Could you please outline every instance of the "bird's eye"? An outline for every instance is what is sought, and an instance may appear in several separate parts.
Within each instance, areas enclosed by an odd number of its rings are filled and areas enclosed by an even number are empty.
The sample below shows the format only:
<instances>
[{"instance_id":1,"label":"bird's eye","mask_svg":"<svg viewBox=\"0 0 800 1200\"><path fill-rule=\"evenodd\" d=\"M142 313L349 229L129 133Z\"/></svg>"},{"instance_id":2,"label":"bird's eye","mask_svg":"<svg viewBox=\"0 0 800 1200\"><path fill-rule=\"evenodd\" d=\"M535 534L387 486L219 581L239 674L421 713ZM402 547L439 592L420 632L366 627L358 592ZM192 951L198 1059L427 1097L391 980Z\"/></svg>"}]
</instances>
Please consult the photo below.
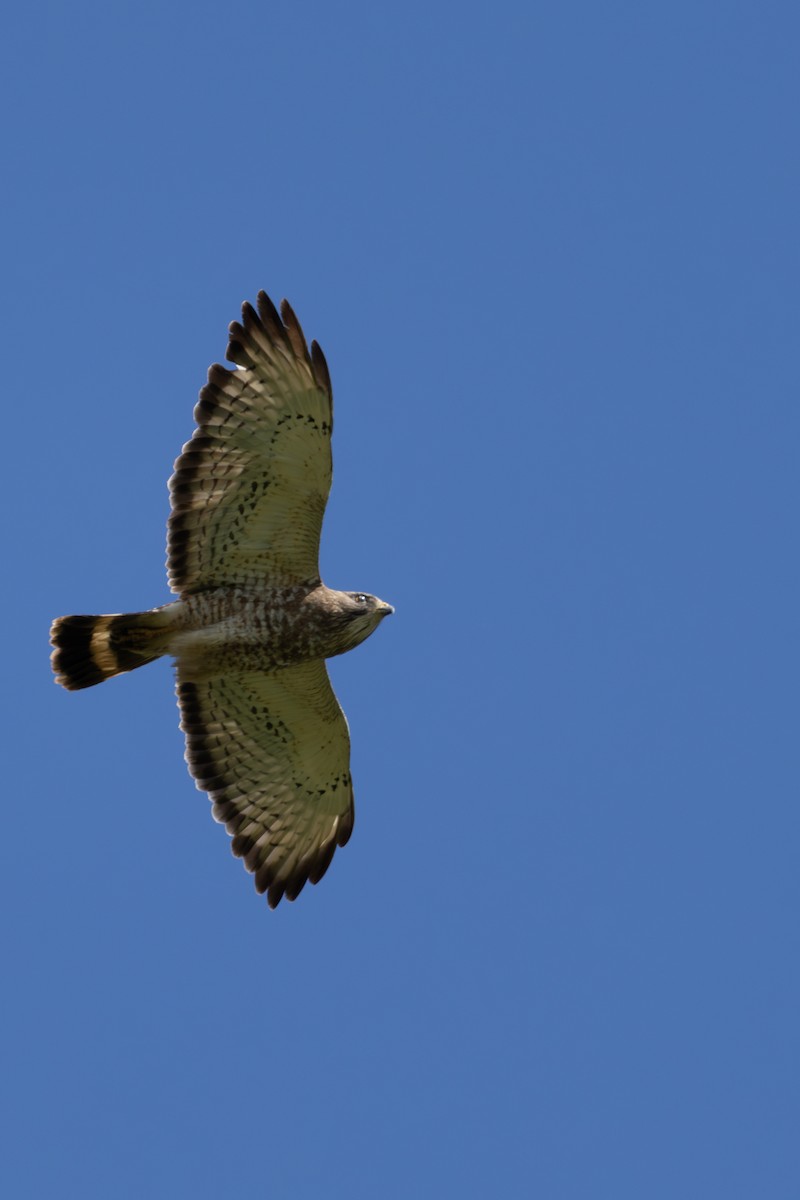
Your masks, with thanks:
<instances>
[{"instance_id":1,"label":"bird's eye","mask_svg":"<svg viewBox=\"0 0 800 1200\"><path fill-rule=\"evenodd\" d=\"M354 599L360 604L366 604L368 599L367 594L359 593L354 595Z\"/></svg>"}]
</instances>

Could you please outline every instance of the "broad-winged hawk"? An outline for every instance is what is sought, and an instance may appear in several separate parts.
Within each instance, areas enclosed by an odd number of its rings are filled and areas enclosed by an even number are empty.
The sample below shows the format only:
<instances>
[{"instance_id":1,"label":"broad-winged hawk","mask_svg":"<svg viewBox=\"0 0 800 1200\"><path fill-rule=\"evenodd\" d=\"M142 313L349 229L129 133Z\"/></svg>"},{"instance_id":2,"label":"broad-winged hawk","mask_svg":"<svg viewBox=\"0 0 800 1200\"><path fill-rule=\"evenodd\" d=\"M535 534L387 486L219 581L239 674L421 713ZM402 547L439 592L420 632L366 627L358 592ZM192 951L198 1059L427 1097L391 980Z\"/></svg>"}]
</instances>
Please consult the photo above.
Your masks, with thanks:
<instances>
[{"instance_id":1,"label":"broad-winged hawk","mask_svg":"<svg viewBox=\"0 0 800 1200\"><path fill-rule=\"evenodd\" d=\"M284 299L280 315L263 291L255 309L245 302L241 324L232 322L226 356L236 369L213 365L194 412L197 428L176 462L172 478L167 561L170 587L180 599L145 613L59 617L50 629L56 681L70 690L88 687L168 654L174 656L187 762L199 788L210 795L213 815L232 836L232 852L241 858L273 908L283 896L293 901L308 880L318 883L338 847L350 838L354 816L348 725L329 681L324 659L350 650L370 635L393 608L370 594L329 590L320 582L318 541L331 481L332 390L325 358L315 341L309 351L296 316Z\"/></svg>"}]
</instances>

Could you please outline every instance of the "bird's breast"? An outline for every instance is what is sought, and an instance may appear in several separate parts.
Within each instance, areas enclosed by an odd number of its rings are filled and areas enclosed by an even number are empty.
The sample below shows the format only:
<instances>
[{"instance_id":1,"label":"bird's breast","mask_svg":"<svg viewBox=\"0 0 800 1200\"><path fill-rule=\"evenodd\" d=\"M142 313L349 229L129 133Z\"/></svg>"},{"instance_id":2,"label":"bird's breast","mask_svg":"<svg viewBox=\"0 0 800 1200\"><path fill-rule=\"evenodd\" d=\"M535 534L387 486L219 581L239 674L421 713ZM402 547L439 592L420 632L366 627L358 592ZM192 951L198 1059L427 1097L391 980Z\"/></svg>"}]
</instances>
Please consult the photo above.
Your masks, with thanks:
<instances>
[{"instance_id":1,"label":"bird's breast","mask_svg":"<svg viewBox=\"0 0 800 1200\"><path fill-rule=\"evenodd\" d=\"M327 657L337 652L324 608L309 602L307 588L262 589L232 587L209 589L183 598L184 618L170 640L169 650L177 659L182 678L198 678L218 673L257 670L269 671L294 664Z\"/></svg>"}]
</instances>

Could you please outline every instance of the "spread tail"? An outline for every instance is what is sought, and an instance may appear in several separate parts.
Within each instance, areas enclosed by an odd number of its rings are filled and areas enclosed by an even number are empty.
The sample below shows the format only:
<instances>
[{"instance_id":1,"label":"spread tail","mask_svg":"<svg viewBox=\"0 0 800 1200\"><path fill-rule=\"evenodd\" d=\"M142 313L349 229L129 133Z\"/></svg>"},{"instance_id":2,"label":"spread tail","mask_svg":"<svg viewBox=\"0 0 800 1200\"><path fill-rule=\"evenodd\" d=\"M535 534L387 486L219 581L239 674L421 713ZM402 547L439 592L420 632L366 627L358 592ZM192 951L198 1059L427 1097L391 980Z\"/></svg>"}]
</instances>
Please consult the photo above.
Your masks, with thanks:
<instances>
[{"instance_id":1,"label":"spread tail","mask_svg":"<svg viewBox=\"0 0 800 1200\"><path fill-rule=\"evenodd\" d=\"M141 613L106 615L74 615L58 618L51 624L50 639L53 648L51 663L58 683L68 690L77 690L98 684L109 678L137 668L162 656L167 648L167 633L171 621L164 608Z\"/></svg>"}]
</instances>

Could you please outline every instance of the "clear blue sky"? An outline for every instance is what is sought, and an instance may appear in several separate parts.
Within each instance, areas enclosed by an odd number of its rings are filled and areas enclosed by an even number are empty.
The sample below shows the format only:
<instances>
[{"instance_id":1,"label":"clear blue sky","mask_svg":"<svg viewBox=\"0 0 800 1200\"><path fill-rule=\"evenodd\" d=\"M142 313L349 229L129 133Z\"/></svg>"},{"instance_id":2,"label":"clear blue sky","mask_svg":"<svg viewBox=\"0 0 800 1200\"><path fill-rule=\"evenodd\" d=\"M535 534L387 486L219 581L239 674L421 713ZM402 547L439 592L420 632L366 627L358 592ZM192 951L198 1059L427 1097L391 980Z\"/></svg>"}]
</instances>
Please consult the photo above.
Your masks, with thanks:
<instances>
[{"instance_id":1,"label":"clear blue sky","mask_svg":"<svg viewBox=\"0 0 800 1200\"><path fill-rule=\"evenodd\" d=\"M798 388L800 13L795 3L493 3L50 3L7 14L0 52L4 167L2 243L6 513L4 831L3 1195L19 1198L331 1197L352 1200L503 1196L565 1200L794 1200L800 1193L800 836L798 760ZM60 613L146 608L168 600L163 563L168 479L209 364L224 354L226 324L261 286L289 300L329 358L336 400L335 481L322 542L325 581L392 600L398 615L332 670L353 734L357 829L322 884L270 913L186 773L168 662L72 696L50 682L47 626Z\"/></svg>"}]
</instances>

